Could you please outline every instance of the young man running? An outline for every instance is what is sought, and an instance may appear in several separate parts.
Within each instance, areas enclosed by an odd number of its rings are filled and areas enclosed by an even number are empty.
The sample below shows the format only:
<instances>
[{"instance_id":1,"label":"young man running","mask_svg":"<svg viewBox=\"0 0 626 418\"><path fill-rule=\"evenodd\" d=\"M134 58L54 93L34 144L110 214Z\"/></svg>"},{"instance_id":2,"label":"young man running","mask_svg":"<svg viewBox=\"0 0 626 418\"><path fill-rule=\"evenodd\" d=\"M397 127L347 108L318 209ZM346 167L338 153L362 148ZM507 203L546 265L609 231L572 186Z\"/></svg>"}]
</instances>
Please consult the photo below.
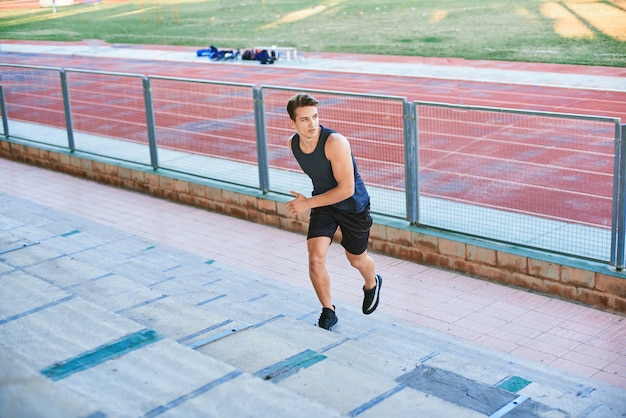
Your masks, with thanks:
<instances>
[{"instance_id":1,"label":"young man running","mask_svg":"<svg viewBox=\"0 0 626 418\"><path fill-rule=\"evenodd\" d=\"M331 298L330 279L326 266L326 257L335 232L339 226L342 234L341 244L351 265L359 271L364 280L364 297L362 309L364 314L371 314L378 307L382 277L375 272L375 263L367 251L372 219L369 212L370 198L363 181L360 176L348 141L343 135L320 125L318 111L319 102L312 96L304 93L293 96L287 103L287 109L292 125L296 132L289 140L289 145L302 170L311 178L313 185L312 198L293 191L289 192L296 198L287 203L287 209L294 215L310 209L310 219L307 240L310 279L323 309L318 322L319 327L330 330L338 321Z\"/></svg>"}]
</instances>

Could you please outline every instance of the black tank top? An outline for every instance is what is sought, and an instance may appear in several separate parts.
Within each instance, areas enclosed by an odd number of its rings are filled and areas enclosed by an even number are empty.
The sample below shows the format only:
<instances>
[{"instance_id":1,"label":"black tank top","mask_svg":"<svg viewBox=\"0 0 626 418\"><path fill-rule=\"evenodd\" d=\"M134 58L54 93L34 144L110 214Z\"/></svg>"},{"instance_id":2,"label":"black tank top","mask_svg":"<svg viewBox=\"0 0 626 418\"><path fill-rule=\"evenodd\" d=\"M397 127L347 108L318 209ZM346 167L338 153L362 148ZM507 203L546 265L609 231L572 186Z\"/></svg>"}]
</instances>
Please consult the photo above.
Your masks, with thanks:
<instances>
[{"instance_id":1,"label":"black tank top","mask_svg":"<svg viewBox=\"0 0 626 418\"><path fill-rule=\"evenodd\" d=\"M311 178L313 185L313 190L312 195L318 195L324 193L338 185L333 174L330 161L327 159L324 151L326 142L330 134L337 132L320 126L321 134L315 149L312 153L306 154L302 152L299 145L300 139L297 133L291 138L291 145L292 151L302 170ZM343 212L350 213L360 213L365 209L369 202L370 198L363 181L358 171L355 160L352 154L352 159L354 171L355 187L355 193L350 197L331 206Z\"/></svg>"}]
</instances>

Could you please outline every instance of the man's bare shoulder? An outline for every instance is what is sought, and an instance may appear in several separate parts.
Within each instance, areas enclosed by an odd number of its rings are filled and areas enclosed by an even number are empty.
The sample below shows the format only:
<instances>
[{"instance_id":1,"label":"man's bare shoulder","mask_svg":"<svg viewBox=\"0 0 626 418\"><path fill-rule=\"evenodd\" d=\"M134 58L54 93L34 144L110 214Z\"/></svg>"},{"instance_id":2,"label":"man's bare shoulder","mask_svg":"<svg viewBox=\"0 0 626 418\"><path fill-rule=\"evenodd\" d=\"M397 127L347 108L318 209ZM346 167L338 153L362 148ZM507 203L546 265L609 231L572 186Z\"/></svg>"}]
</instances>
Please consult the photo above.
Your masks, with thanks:
<instances>
[{"instance_id":1,"label":"man's bare shoulder","mask_svg":"<svg viewBox=\"0 0 626 418\"><path fill-rule=\"evenodd\" d=\"M335 156L348 155L352 154L349 142L346 137L339 133L335 132L328 136L325 146L325 152L328 158Z\"/></svg>"},{"instance_id":2,"label":"man's bare shoulder","mask_svg":"<svg viewBox=\"0 0 626 418\"><path fill-rule=\"evenodd\" d=\"M337 132L333 132L333 133L329 135L326 144L331 146L334 147L343 147L348 146L349 148L349 142L347 138L343 135Z\"/></svg>"}]
</instances>

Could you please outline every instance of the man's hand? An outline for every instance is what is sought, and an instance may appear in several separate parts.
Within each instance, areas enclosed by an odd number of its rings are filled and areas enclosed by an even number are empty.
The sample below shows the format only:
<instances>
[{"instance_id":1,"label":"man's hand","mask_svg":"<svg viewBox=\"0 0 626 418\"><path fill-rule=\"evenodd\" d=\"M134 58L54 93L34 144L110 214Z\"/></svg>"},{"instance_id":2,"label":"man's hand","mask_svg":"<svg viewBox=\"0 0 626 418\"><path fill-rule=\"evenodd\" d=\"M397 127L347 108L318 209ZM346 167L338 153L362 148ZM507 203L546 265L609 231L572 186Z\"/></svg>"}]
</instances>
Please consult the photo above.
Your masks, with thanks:
<instances>
[{"instance_id":1,"label":"man's hand","mask_svg":"<svg viewBox=\"0 0 626 418\"><path fill-rule=\"evenodd\" d=\"M299 193L290 190L290 194L294 196L295 199L287 203L287 208L291 213L292 215L296 215L306 210L310 209L309 205L308 200L305 196Z\"/></svg>"}]
</instances>

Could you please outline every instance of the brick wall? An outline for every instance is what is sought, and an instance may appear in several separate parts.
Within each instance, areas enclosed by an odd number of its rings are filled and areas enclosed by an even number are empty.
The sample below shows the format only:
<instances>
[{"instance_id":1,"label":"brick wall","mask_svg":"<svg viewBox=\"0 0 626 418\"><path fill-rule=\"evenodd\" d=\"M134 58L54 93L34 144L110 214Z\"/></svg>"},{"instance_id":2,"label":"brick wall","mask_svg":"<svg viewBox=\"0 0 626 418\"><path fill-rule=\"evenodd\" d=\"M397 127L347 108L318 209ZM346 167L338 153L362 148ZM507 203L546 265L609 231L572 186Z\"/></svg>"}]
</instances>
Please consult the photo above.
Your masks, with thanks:
<instances>
[{"instance_id":1,"label":"brick wall","mask_svg":"<svg viewBox=\"0 0 626 418\"><path fill-rule=\"evenodd\" d=\"M459 272L475 277L555 296L612 312L626 313L626 272L619 272L607 265L496 243L432 229L411 226L400 220L374 216L370 249L387 255ZM290 197L272 194L263 194L258 190L234 186L160 170L156 171L141 165L32 146L12 141L0 141L0 157L23 162L108 184L150 194L162 198L203 208L259 223L301 233L307 232L308 215L301 215L295 219L287 214L285 203Z\"/></svg>"}]
</instances>

